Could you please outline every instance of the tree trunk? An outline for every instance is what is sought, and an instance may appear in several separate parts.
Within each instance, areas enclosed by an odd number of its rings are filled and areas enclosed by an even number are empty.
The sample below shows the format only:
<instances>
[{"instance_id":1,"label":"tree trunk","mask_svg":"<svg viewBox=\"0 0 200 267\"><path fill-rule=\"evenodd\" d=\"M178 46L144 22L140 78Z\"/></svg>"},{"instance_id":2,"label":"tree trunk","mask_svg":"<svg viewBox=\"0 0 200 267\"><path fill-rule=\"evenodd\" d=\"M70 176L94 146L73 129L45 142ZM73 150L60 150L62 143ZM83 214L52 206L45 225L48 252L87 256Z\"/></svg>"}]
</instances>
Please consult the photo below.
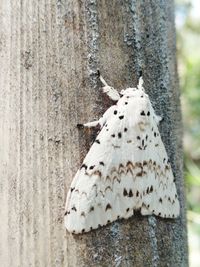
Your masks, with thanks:
<instances>
[{"instance_id":1,"label":"tree trunk","mask_svg":"<svg viewBox=\"0 0 200 267\"><path fill-rule=\"evenodd\" d=\"M52 266L78 267L143 266L188 266L187 255L187 240L182 162L182 128L176 62L176 52L174 18L174 4L172 0L166 1L158 0L154 1L118 0L103 1L91 0L31 0L0 1L0 55L1 61L0 84L1 88L0 105L0 138L1 142L0 153L0 201L1 205L0 214L1 221L0 262L3 267ZM137 215L127 220L118 221L102 228L83 235L72 236L66 232L63 221L64 215L64 208L67 190L76 171L87 152L96 132L77 131L76 124L96 119L105 111L109 104L102 92L96 74L98 68L105 80L111 85L119 89L137 85L139 76L142 71L147 94L149 94L156 112L164 118L160 128L161 135L171 161L176 180L181 207L181 217L174 220L157 218L153 216L145 217Z\"/></svg>"}]
</instances>

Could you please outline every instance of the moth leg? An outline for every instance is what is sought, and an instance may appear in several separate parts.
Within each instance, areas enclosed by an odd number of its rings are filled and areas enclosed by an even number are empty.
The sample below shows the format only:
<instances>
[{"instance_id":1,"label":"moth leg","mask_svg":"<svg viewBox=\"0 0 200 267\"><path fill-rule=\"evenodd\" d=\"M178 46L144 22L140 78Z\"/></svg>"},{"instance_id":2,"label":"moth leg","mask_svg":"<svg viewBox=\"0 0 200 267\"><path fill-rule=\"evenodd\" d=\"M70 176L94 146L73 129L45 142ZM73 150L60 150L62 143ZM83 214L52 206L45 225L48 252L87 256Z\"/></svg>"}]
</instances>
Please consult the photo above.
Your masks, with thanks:
<instances>
[{"instance_id":1,"label":"moth leg","mask_svg":"<svg viewBox=\"0 0 200 267\"><path fill-rule=\"evenodd\" d=\"M77 127L80 128L85 128L83 127L90 128L95 127L99 125L100 125L101 129L104 124L105 119L104 116L102 117L98 120L82 124L77 124Z\"/></svg>"},{"instance_id":2,"label":"moth leg","mask_svg":"<svg viewBox=\"0 0 200 267\"><path fill-rule=\"evenodd\" d=\"M77 124L77 127L80 128L84 128L85 127L90 128L95 127L99 124L99 120L95 121L94 121L83 124Z\"/></svg>"},{"instance_id":3,"label":"moth leg","mask_svg":"<svg viewBox=\"0 0 200 267\"><path fill-rule=\"evenodd\" d=\"M101 129L106 123L111 116L112 118L112 115L114 111L117 107L118 106L114 105L112 106L104 113L102 117L99 118L99 120L94 121L83 124L77 124L78 129L79 128L83 128L85 127L90 128L95 127L99 125Z\"/></svg>"}]
</instances>

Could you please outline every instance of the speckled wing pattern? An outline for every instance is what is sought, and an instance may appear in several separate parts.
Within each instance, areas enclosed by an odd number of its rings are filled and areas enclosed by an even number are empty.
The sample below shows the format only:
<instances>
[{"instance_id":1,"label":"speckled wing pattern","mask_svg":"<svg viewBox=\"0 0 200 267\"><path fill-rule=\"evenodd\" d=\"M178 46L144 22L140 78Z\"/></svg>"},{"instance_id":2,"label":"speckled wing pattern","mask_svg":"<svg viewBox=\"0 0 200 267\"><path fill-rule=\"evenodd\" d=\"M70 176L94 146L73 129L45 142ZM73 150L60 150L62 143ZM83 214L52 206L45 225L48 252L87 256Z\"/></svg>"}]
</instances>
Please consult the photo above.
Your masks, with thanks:
<instances>
[{"instance_id":1,"label":"speckled wing pattern","mask_svg":"<svg viewBox=\"0 0 200 267\"><path fill-rule=\"evenodd\" d=\"M128 90L116 104L106 111L101 130L86 156L82 165L75 175L68 193L66 204L65 221L65 225L68 231L75 234L87 232L91 230L107 224L121 218L128 218L134 215L134 210L140 210L142 215L149 215L153 214L165 218L176 218L179 214L179 205L174 178L167 154L158 129L158 118L155 113L148 97L142 90Z\"/></svg>"}]
</instances>

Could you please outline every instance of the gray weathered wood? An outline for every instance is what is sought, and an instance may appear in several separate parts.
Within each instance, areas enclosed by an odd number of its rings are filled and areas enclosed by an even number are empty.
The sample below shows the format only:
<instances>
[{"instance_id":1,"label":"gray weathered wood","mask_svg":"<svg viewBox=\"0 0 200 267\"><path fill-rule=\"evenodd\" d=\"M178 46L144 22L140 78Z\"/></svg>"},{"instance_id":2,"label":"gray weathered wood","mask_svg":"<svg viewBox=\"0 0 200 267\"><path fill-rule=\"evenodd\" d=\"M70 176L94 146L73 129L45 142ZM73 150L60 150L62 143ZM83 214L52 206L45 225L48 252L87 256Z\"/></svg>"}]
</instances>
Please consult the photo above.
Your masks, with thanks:
<instances>
[{"instance_id":1,"label":"gray weathered wood","mask_svg":"<svg viewBox=\"0 0 200 267\"><path fill-rule=\"evenodd\" d=\"M174 17L173 1L121 0L98 1L94 0L18 0L12 1L0 0L0 61L1 65L0 80L1 93L0 98L0 201L1 205L0 214L0 258L1 266L9 267L48 266L64 267L117 266L171 266L187 267L187 242L182 164L182 130L178 83L177 78ZM76 128L77 122L86 122L97 118L105 111L109 104L102 94L95 73L98 68L110 84L119 89L136 85L141 70L145 81L145 87L151 98L157 113L165 118L160 127L161 134L171 160L176 180L181 203L181 217L176 220L170 220L152 217L135 216L127 221L123 220L87 234L74 237L65 232L63 223L64 207L67 189L94 136L94 132L79 132Z\"/></svg>"}]
</instances>

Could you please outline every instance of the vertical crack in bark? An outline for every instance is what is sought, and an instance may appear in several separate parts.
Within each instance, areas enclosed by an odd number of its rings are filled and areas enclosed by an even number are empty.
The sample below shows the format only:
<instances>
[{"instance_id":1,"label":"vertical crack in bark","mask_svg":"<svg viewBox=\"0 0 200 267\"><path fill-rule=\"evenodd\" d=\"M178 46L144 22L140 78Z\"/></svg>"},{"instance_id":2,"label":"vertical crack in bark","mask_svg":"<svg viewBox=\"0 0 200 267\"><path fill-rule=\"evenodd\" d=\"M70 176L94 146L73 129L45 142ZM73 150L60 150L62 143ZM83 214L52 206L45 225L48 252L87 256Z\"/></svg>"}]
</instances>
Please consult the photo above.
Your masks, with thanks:
<instances>
[{"instance_id":1,"label":"vertical crack in bark","mask_svg":"<svg viewBox=\"0 0 200 267\"><path fill-rule=\"evenodd\" d=\"M90 80L92 89L93 88L95 88L97 84L97 77L96 72L98 68L99 61L98 57L99 45L99 29L98 24L97 5L97 0L89 0L86 9L86 16L88 28L87 30L88 50L87 61L88 59L88 72L91 78Z\"/></svg>"},{"instance_id":2,"label":"vertical crack in bark","mask_svg":"<svg viewBox=\"0 0 200 267\"><path fill-rule=\"evenodd\" d=\"M127 31L124 37L124 41L127 45L132 47L133 51L132 58L133 63L134 61L135 70L131 70L135 72L137 72L137 75L138 79L141 75L143 70L143 62L144 60L142 46L142 40L141 36L142 32L142 26L141 22L142 22L139 14L140 10L139 10L141 3L139 3L135 0L128 0L129 11L130 17L130 21L127 26Z\"/></svg>"},{"instance_id":3,"label":"vertical crack in bark","mask_svg":"<svg viewBox=\"0 0 200 267\"><path fill-rule=\"evenodd\" d=\"M159 262L159 257L157 243L157 239L155 230L156 226L156 218L154 216L150 216L148 217L149 229L149 233L150 241L152 249L152 265L153 267L157 267Z\"/></svg>"}]
</instances>

